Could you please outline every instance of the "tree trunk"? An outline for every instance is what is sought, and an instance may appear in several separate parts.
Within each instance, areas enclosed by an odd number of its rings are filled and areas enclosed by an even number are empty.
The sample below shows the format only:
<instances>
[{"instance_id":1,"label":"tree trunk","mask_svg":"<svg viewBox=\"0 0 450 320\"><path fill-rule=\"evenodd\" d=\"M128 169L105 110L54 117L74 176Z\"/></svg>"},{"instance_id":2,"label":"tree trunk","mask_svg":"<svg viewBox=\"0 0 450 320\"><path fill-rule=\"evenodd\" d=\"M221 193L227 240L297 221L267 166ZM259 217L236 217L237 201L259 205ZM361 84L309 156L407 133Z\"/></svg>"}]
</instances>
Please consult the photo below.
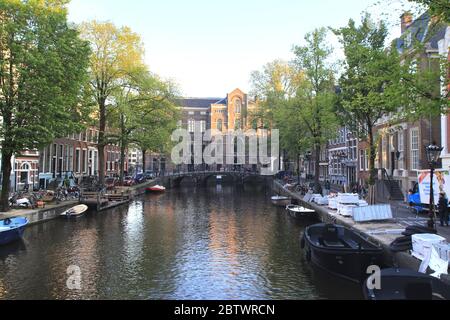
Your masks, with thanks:
<instances>
[{"instance_id":1,"label":"tree trunk","mask_svg":"<svg viewBox=\"0 0 450 320\"><path fill-rule=\"evenodd\" d=\"M10 179L12 168L11 161L12 157L12 153L10 152L3 151L2 154L2 162L1 160L2 166L2 187L0 208L1 212L8 212L10 208L9 205L10 180Z\"/></svg>"},{"instance_id":2,"label":"tree trunk","mask_svg":"<svg viewBox=\"0 0 450 320\"><path fill-rule=\"evenodd\" d=\"M147 150L143 149L142 150L142 166L144 174L146 170L146 154Z\"/></svg>"},{"instance_id":3,"label":"tree trunk","mask_svg":"<svg viewBox=\"0 0 450 320\"><path fill-rule=\"evenodd\" d=\"M321 150L321 146L320 144L316 144L315 151L315 177L314 181L315 185L315 193L320 194L322 193L322 188L320 182L320 160Z\"/></svg>"},{"instance_id":4,"label":"tree trunk","mask_svg":"<svg viewBox=\"0 0 450 320\"><path fill-rule=\"evenodd\" d=\"M121 143L121 147L120 164L120 185L123 185L124 181L124 175L125 163L126 151L125 144L123 143Z\"/></svg>"},{"instance_id":5,"label":"tree trunk","mask_svg":"<svg viewBox=\"0 0 450 320\"><path fill-rule=\"evenodd\" d=\"M369 134L368 132L369 154L369 172L370 174L368 183L369 185L369 196L368 201L370 205L374 205L376 202L376 196L375 191L376 179L377 173L375 167L376 151L374 138L373 131L371 126L368 127Z\"/></svg>"},{"instance_id":6,"label":"tree trunk","mask_svg":"<svg viewBox=\"0 0 450 320\"><path fill-rule=\"evenodd\" d=\"M120 116L121 129L120 148L120 163L119 182L122 187L124 182L124 177L125 159L126 143L125 138L126 140L125 134L126 136L125 119L123 112Z\"/></svg>"},{"instance_id":7,"label":"tree trunk","mask_svg":"<svg viewBox=\"0 0 450 320\"><path fill-rule=\"evenodd\" d=\"M99 162L99 171L98 175L99 179L99 184L103 187L105 180L105 169L106 165L105 158L106 134L106 108L105 101L101 101L99 104L100 117L99 120L99 133L98 148L99 158L98 156Z\"/></svg>"}]
</instances>

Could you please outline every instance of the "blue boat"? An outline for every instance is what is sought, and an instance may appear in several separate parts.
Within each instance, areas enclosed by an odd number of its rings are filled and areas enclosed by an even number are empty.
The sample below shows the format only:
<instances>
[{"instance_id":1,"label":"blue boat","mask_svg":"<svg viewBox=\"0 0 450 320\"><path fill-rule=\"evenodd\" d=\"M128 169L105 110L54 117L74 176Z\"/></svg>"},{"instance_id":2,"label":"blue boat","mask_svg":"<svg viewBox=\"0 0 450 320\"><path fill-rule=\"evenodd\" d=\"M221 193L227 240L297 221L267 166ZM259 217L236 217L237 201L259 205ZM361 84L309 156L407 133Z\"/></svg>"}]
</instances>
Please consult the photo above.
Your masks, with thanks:
<instances>
[{"instance_id":1,"label":"blue boat","mask_svg":"<svg viewBox=\"0 0 450 320\"><path fill-rule=\"evenodd\" d=\"M8 218L0 221L0 245L4 245L18 240L22 238L25 229L29 222L28 219L21 217L15 218Z\"/></svg>"}]
</instances>

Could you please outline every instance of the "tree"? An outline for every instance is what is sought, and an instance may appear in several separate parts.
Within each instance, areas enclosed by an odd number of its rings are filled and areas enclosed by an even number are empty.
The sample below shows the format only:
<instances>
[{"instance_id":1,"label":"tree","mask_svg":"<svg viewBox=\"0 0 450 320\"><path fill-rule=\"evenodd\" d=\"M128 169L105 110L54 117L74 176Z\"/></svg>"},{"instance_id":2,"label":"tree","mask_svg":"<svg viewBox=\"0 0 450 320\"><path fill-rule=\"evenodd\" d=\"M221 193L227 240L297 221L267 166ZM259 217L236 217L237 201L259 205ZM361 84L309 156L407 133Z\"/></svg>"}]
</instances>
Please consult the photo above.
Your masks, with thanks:
<instances>
[{"instance_id":1,"label":"tree","mask_svg":"<svg viewBox=\"0 0 450 320\"><path fill-rule=\"evenodd\" d=\"M140 37L134 33L127 27L118 28L109 22L102 23L95 21L85 23L80 27L83 38L90 42L92 50L90 61L90 84L92 95L97 105L97 111L95 115L99 128L98 146L99 158L99 183L104 184L105 168L105 147L108 143L107 134L107 123L111 105L109 101L113 92L117 90L128 83L130 76L142 69L145 69L143 60L144 50Z\"/></svg>"},{"instance_id":2,"label":"tree","mask_svg":"<svg viewBox=\"0 0 450 320\"><path fill-rule=\"evenodd\" d=\"M130 74L129 83L123 85L115 90L111 96L111 110L108 125L110 132L106 136L108 143L117 143L120 147L121 152L120 183L123 184L126 151L130 145L135 145L140 147L143 153L143 158L145 158L145 153L150 150L163 152L170 138L171 133L175 129L178 113L173 103L175 99L175 87L169 82L164 82L155 75L150 74L147 70L142 70L138 73Z\"/></svg>"},{"instance_id":3,"label":"tree","mask_svg":"<svg viewBox=\"0 0 450 320\"><path fill-rule=\"evenodd\" d=\"M179 111L175 102L178 95L178 91L175 85L169 81L163 81L156 76L150 74L142 78L140 82L140 95L138 98L138 120L136 128L132 135L133 143L142 150L143 168L145 171L146 165L146 153L150 151L153 152L164 153L168 151L172 143L170 138L172 133L176 128L177 121L180 117Z\"/></svg>"},{"instance_id":4,"label":"tree","mask_svg":"<svg viewBox=\"0 0 450 320\"><path fill-rule=\"evenodd\" d=\"M302 127L304 133L300 136L304 143L312 148L315 154L315 186L316 192L321 192L320 181L320 157L323 145L336 133L336 129L338 122L336 117L334 108L335 104L335 85L333 68L328 61L333 50L326 45L327 30L323 27L305 35L306 46L296 46L294 49L295 56L294 65L298 73L303 74L305 80L297 89L295 97L291 99L291 109L298 114L298 125Z\"/></svg>"},{"instance_id":5,"label":"tree","mask_svg":"<svg viewBox=\"0 0 450 320\"><path fill-rule=\"evenodd\" d=\"M11 163L13 155L27 149L38 149L47 145L57 137L66 135L80 128L83 106L79 104L82 94L83 84L86 80L89 52L89 45L80 39L77 31L70 27L67 22L66 1L44 1L34 0L26 1L2 0L0 6L0 115L3 119L0 132L2 155L2 176L1 211L9 211L8 199L10 187Z\"/></svg>"},{"instance_id":6,"label":"tree","mask_svg":"<svg viewBox=\"0 0 450 320\"><path fill-rule=\"evenodd\" d=\"M341 98L341 116L354 133L361 139L367 140L369 149L369 200L372 205L375 201L375 184L376 174L375 163L377 152L374 128L378 121L389 113L397 113L404 99L401 79L403 74L399 56L397 50L386 50L386 40L388 33L385 23L382 21L376 24L371 20L370 15L366 14L363 18L360 26L356 26L354 21L350 20L347 26L333 31L339 37L344 49L346 58L343 75L340 80Z\"/></svg>"},{"instance_id":7,"label":"tree","mask_svg":"<svg viewBox=\"0 0 450 320\"><path fill-rule=\"evenodd\" d=\"M450 2L447 0L407 0L410 2L414 2L425 6L429 9L431 14L434 16L440 17L444 22L450 22Z\"/></svg>"},{"instance_id":8,"label":"tree","mask_svg":"<svg viewBox=\"0 0 450 320\"><path fill-rule=\"evenodd\" d=\"M279 103L294 96L303 78L301 74L297 73L290 63L280 60L276 60L266 64L261 71L255 71L251 74L252 94L258 98L258 107L252 112L250 112L249 117L250 121L255 123L255 129L271 129L274 123L274 110Z\"/></svg>"}]
</instances>

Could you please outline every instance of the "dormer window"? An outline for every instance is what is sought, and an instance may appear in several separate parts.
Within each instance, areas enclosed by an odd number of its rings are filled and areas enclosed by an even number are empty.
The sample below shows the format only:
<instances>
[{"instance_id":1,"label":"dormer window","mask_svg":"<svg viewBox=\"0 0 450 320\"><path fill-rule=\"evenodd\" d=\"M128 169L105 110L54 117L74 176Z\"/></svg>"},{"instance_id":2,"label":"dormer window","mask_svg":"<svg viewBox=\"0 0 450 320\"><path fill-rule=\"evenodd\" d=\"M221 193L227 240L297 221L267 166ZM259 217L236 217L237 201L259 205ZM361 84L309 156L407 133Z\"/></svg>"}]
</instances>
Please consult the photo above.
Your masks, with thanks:
<instances>
[{"instance_id":1,"label":"dormer window","mask_svg":"<svg viewBox=\"0 0 450 320\"><path fill-rule=\"evenodd\" d=\"M408 32L406 36L405 42L406 48L407 48L411 47L412 43L412 33L410 32Z\"/></svg>"}]
</instances>

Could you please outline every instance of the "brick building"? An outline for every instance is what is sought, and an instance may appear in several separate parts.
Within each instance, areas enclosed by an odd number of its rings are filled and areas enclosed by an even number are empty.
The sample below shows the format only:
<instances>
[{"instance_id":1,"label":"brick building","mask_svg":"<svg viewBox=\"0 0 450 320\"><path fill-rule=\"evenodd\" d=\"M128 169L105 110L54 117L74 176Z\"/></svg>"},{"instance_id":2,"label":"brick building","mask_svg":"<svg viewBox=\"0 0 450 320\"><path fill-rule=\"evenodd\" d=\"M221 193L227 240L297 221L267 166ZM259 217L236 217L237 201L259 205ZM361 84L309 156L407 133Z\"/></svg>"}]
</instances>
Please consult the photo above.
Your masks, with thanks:
<instances>
[{"instance_id":1,"label":"brick building","mask_svg":"<svg viewBox=\"0 0 450 320\"><path fill-rule=\"evenodd\" d=\"M412 122L407 120L394 122L392 117L387 116L378 122L375 128L378 144L376 166L379 180L384 182L389 181L389 188L399 196L401 191L404 197L407 193L417 182L418 177L417 172L429 168L424 147L434 142L441 145L441 117L425 117L417 121ZM424 70L436 68L439 64L437 58L439 54L439 42L444 39L447 27L430 28L434 22L427 12L414 21L409 13L405 13L401 18L402 36L394 42L400 54L404 57L415 58L418 70ZM425 49L420 51L414 50L414 45L417 41L423 45Z\"/></svg>"}]
</instances>

